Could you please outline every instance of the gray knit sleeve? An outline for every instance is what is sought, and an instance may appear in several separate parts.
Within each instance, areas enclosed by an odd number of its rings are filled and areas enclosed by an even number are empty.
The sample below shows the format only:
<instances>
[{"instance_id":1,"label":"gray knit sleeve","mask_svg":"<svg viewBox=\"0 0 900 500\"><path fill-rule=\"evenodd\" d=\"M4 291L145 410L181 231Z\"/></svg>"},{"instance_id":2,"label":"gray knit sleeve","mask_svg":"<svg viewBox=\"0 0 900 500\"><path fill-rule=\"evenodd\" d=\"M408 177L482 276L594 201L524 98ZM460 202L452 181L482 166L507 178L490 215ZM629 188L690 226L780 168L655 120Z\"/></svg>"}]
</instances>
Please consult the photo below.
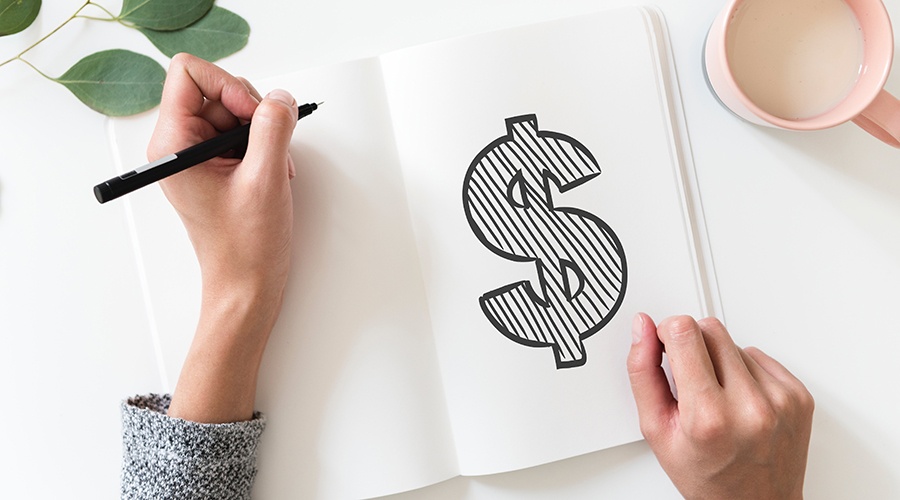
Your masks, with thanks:
<instances>
[{"instance_id":1,"label":"gray knit sleeve","mask_svg":"<svg viewBox=\"0 0 900 500\"><path fill-rule=\"evenodd\" d=\"M171 399L169 395L149 394L128 399L122 403L123 441L123 463L121 493L121 499L248 499L256 473L257 444L265 425L265 416L256 412L252 420L225 424L202 424L166 416Z\"/></svg>"}]
</instances>

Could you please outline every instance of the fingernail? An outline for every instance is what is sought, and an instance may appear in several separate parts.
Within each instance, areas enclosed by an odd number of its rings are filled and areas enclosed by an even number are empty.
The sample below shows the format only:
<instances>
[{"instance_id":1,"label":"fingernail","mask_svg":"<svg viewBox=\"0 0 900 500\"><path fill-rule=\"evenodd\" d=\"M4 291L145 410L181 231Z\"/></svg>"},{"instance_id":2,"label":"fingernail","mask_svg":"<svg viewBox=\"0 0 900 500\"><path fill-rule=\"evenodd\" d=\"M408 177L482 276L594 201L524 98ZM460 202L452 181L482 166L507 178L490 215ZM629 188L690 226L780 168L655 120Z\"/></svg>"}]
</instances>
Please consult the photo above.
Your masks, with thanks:
<instances>
[{"instance_id":1,"label":"fingernail","mask_svg":"<svg viewBox=\"0 0 900 500\"><path fill-rule=\"evenodd\" d=\"M644 327L644 318L642 313L638 313L633 317L632 332L632 338L633 344L638 344L641 340Z\"/></svg>"},{"instance_id":2,"label":"fingernail","mask_svg":"<svg viewBox=\"0 0 900 500\"><path fill-rule=\"evenodd\" d=\"M267 98L279 101L289 106L293 106L296 102L291 94L284 90L280 89L275 89L267 94L266 97Z\"/></svg>"}]
</instances>

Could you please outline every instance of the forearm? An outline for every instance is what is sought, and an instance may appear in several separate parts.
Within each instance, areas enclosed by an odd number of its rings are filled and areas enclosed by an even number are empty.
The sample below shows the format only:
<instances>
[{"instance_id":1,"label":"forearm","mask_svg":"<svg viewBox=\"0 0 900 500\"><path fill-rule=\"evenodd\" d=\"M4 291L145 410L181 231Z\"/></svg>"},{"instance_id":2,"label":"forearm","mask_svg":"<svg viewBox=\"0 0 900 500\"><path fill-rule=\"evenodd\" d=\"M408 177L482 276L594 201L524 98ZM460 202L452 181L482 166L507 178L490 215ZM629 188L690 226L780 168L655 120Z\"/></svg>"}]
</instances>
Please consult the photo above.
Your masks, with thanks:
<instances>
[{"instance_id":1,"label":"forearm","mask_svg":"<svg viewBox=\"0 0 900 500\"><path fill-rule=\"evenodd\" d=\"M249 420L253 414L258 372L266 343L281 306L281 287L265 287L251 286L243 288L204 284L200 318L195 336L184 364L168 412L169 416L202 423L223 423Z\"/></svg>"}]
</instances>

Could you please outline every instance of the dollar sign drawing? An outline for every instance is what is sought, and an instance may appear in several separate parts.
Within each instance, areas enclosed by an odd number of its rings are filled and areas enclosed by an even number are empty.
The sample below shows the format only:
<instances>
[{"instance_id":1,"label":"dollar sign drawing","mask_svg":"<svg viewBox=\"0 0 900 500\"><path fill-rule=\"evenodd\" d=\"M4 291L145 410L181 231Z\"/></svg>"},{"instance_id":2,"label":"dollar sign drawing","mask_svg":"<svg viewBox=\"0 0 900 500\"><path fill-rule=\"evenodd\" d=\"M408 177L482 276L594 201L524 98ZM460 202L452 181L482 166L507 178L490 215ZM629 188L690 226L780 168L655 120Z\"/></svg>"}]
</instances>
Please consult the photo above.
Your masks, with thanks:
<instances>
[{"instance_id":1,"label":"dollar sign drawing","mask_svg":"<svg viewBox=\"0 0 900 500\"><path fill-rule=\"evenodd\" d=\"M600 330L616 313L623 300L627 278L625 255L617 236L605 222L591 213L575 208L554 206L553 191L565 192L595 178L601 173L598 163L588 149L575 139L560 133L539 130L536 114L506 118L507 134L485 147L470 164L463 184L463 204L470 227L481 242L495 254L512 261L535 263L539 283L536 287L527 279L485 293L479 300L483 312L496 329L511 340L527 346L553 348L557 369L581 366L587 361L583 340Z\"/></svg>"}]
</instances>

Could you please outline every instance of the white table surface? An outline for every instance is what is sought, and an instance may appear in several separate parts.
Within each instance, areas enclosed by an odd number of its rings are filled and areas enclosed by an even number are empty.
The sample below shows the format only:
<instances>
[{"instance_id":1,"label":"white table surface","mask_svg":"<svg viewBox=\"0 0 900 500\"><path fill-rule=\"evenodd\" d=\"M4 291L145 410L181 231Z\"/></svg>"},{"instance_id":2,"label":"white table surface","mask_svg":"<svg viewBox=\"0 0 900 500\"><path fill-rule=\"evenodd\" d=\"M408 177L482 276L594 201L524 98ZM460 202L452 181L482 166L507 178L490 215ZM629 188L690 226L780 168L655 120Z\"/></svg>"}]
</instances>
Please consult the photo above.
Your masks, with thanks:
<instances>
[{"instance_id":1,"label":"white table surface","mask_svg":"<svg viewBox=\"0 0 900 500\"><path fill-rule=\"evenodd\" d=\"M719 107L703 83L700 54L706 31L723 0L658 0L668 22L726 320L738 344L759 346L784 363L807 384L817 402L806 487L808 498L900 498L900 361L900 328L896 317L900 300L900 154L848 124L822 132L788 133L746 125ZM0 496L7 498L114 498L118 493L120 458L119 400L131 394L159 390L157 369L141 351L150 349L149 340L131 333L145 328L146 319L122 205L99 206L91 194L91 186L115 172L105 133L105 118L81 105L63 88L17 63L0 68L0 390ZM409 0L302 2L219 0L218 4L245 16L253 29L248 47L220 63L230 71L254 79L357 58L430 41L642 2L623 0L459 0L444 3ZM643 441L536 468L488 477L458 478L395 498L497 499L562 498L675 498L679 497ZM47 73L58 76L82 56L105 48L129 48L167 61L138 33L112 24L77 20L29 55ZM26 33L0 39L0 60L10 57L72 13L81 3L74 0L45 0L40 18ZM900 20L900 0L887 0L889 12ZM888 89L900 94L900 75L889 79ZM119 1L99 1L116 12Z\"/></svg>"}]
</instances>

